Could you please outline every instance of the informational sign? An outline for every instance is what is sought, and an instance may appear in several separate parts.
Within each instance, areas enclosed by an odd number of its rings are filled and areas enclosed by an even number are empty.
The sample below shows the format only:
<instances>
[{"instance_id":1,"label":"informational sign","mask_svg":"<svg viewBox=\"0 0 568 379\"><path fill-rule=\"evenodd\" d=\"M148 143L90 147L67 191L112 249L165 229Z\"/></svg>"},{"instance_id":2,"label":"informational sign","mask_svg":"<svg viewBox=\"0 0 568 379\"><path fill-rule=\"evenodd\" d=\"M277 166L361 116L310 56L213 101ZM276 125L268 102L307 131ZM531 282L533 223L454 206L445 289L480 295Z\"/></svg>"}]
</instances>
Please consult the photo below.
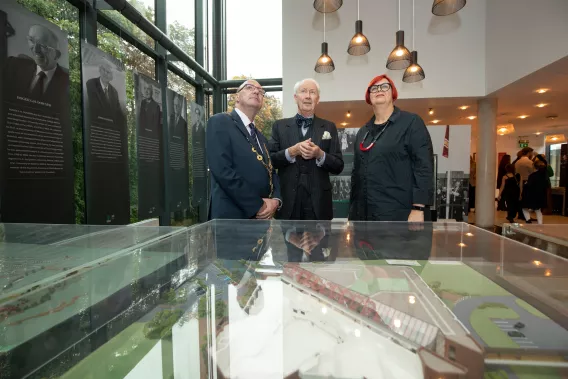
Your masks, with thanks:
<instances>
[{"instance_id":1,"label":"informational sign","mask_svg":"<svg viewBox=\"0 0 568 379\"><path fill-rule=\"evenodd\" d=\"M193 102L190 105L190 116L192 128L192 161L193 177L192 204L196 206L206 201L207 197L207 169L205 155L205 114L203 106Z\"/></svg>"},{"instance_id":2,"label":"informational sign","mask_svg":"<svg viewBox=\"0 0 568 379\"><path fill-rule=\"evenodd\" d=\"M67 48L68 44L66 33L53 24L27 10L12 0L3 0L0 5L0 87L1 98L0 118L0 220L4 222L25 223L74 223L74 190L72 136L69 102L69 60Z\"/></svg>"},{"instance_id":3,"label":"informational sign","mask_svg":"<svg viewBox=\"0 0 568 379\"><path fill-rule=\"evenodd\" d=\"M85 164L87 224L128 224L130 219L130 208L128 150L127 145L128 141L126 117L126 79L124 65L114 57L103 52L92 45L82 42L82 65L84 117Z\"/></svg>"},{"instance_id":4,"label":"informational sign","mask_svg":"<svg viewBox=\"0 0 568 379\"><path fill-rule=\"evenodd\" d=\"M170 183L170 211L180 211L189 208L189 196L188 143L187 110L187 102L185 97L169 89L167 93L168 108L169 114L168 118L169 138L169 149L170 173L169 177Z\"/></svg>"},{"instance_id":5,"label":"informational sign","mask_svg":"<svg viewBox=\"0 0 568 379\"><path fill-rule=\"evenodd\" d=\"M137 154L138 176L138 216L140 220L159 216L163 209L164 193L164 181L162 157L163 146L162 139L162 103L161 88L159 83L139 73L134 73L137 125Z\"/></svg>"}]
</instances>

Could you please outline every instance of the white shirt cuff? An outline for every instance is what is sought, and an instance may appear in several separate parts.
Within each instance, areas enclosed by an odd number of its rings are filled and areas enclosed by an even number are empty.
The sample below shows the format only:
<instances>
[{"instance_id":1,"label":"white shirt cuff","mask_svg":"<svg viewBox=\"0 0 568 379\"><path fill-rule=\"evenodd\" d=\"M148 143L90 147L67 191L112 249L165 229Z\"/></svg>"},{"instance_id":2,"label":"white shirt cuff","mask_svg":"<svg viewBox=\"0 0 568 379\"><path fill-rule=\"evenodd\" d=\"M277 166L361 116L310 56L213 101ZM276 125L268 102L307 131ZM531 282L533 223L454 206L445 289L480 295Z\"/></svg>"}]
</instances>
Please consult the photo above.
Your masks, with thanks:
<instances>
[{"instance_id":1,"label":"white shirt cuff","mask_svg":"<svg viewBox=\"0 0 568 379\"><path fill-rule=\"evenodd\" d=\"M287 159L290 163L295 163L296 159L295 157L291 157L289 153L289 149L286 149L285 151L285 155Z\"/></svg>"},{"instance_id":2,"label":"white shirt cuff","mask_svg":"<svg viewBox=\"0 0 568 379\"><path fill-rule=\"evenodd\" d=\"M320 158L317 158L316 160L316 164L319 168L320 167L322 166L324 162L326 157L326 153L324 151L324 155Z\"/></svg>"}]
</instances>

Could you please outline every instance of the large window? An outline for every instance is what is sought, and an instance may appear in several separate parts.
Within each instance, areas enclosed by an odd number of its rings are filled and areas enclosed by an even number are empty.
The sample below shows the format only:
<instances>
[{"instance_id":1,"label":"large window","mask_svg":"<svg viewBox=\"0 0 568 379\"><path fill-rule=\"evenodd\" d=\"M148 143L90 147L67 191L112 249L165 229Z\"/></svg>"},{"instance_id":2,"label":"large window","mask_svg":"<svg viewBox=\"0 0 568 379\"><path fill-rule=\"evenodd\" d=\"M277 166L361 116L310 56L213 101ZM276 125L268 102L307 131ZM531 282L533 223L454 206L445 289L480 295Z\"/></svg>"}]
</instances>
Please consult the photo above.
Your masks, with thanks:
<instances>
[{"instance_id":1,"label":"large window","mask_svg":"<svg viewBox=\"0 0 568 379\"><path fill-rule=\"evenodd\" d=\"M226 7L227 61L227 78L230 79L244 76L256 78L282 78L282 0L228 0Z\"/></svg>"},{"instance_id":2,"label":"large window","mask_svg":"<svg viewBox=\"0 0 568 379\"><path fill-rule=\"evenodd\" d=\"M166 9L167 33L171 40L187 54L191 57L195 59L195 0L166 0ZM192 77L195 77L195 73L182 63L172 60L172 63L177 66Z\"/></svg>"},{"instance_id":3,"label":"large window","mask_svg":"<svg viewBox=\"0 0 568 379\"><path fill-rule=\"evenodd\" d=\"M550 146L550 150L549 163L552 168L554 172L554 176L550 178L552 188L553 187L559 187L560 178L561 156L561 144L554 144Z\"/></svg>"}]
</instances>

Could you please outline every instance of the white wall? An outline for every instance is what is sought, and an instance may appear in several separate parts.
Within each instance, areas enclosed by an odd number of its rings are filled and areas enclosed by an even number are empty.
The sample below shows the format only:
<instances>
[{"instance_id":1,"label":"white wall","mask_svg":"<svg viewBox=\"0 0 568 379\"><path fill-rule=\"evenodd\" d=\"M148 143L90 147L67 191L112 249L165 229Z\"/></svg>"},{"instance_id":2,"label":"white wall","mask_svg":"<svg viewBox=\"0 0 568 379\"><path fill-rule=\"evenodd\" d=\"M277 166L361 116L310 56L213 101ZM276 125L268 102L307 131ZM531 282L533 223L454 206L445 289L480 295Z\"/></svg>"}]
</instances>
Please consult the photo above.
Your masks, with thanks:
<instances>
[{"instance_id":1,"label":"white wall","mask_svg":"<svg viewBox=\"0 0 568 379\"><path fill-rule=\"evenodd\" d=\"M428 125L427 128L432 140L434 154L438 154L438 173L444 173L448 171L463 171L469 175L470 162L469 158L470 154L471 125L450 125L449 153L448 158L442 157L446 129L446 125Z\"/></svg>"},{"instance_id":2,"label":"white wall","mask_svg":"<svg viewBox=\"0 0 568 379\"><path fill-rule=\"evenodd\" d=\"M323 39L323 15L313 9L312 1L300 0L286 0L282 2L283 12L283 99L284 113L286 117L294 113L293 88L295 82L307 77L312 77L319 81L322 88L321 101L336 101L363 100L367 84L372 77L386 72L386 58L395 45L395 34L398 29L397 0L360 0L360 17L363 22L363 32L369 39L372 49L366 56L354 57L347 54L348 43L354 34L357 15L357 1L345 1L339 11L327 15L327 39L330 54L337 68L332 74L316 74L314 70L315 63L321 52L321 43ZM401 98L420 98L484 96L486 92L485 83L485 32L486 0L470 1L462 11L451 16L438 17L431 14L431 1L416 1L416 47L420 63L425 71L427 80L414 84L406 84L401 82L403 71L393 71L388 73L395 79ZM405 33L405 45L412 50L412 0L402 0L401 26Z\"/></svg>"},{"instance_id":3,"label":"white wall","mask_svg":"<svg viewBox=\"0 0 568 379\"><path fill-rule=\"evenodd\" d=\"M487 15L486 23L487 65L486 72L487 94L491 93L555 61L568 55L568 0L489 0L486 7ZM473 2L469 1L467 7Z\"/></svg>"}]
</instances>

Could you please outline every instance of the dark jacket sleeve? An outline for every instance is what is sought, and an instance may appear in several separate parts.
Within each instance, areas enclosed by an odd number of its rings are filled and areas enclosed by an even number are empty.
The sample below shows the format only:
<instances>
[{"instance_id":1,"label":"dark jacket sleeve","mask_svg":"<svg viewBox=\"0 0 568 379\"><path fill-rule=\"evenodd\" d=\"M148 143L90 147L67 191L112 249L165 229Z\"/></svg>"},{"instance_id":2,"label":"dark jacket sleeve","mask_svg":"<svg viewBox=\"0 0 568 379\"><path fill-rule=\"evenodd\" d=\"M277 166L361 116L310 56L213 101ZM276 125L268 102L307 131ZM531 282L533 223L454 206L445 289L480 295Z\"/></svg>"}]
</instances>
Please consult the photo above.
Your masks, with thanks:
<instances>
[{"instance_id":1,"label":"dark jacket sleeve","mask_svg":"<svg viewBox=\"0 0 568 379\"><path fill-rule=\"evenodd\" d=\"M413 204L418 204L431 205L433 196L433 150L431 138L423 120L416 115L410 126L409 149L412 162L413 172Z\"/></svg>"},{"instance_id":2,"label":"dark jacket sleeve","mask_svg":"<svg viewBox=\"0 0 568 379\"><path fill-rule=\"evenodd\" d=\"M341 150L340 143L336 126L334 123L330 123L329 129L331 136L331 144L329 153L327 153L323 164L321 168L325 170L334 175L339 175L343 171L344 165L343 156Z\"/></svg>"},{"instance_id":3,"label":"dark jacket sleeve","mask_svg":"<svg viewBox=\"0 0 568 379\"><path fill-rule=\"evenodd\" d=\"M269 145L270 157L272 161L274 167L277 169L283 168L291 164L287 159L285 153L286 149L281 147L281 140L279 123L278 121L273 124L272 129L272 133L271 137L269 141Z\"/></svg>"},{"instance_id":4,"label":"dark jacket sleeve","mask_svg":"<svg viewBox=\"0 0 568 379\"><path fill-rule=\"evenodd\" d=\"M226 194L237 206L243 210L248 217L253 217L263 205L263 200L257 195L258 191L254 188L250 186L234 168L232 164L231 143L231 134L228 130L232 127L232 121L226 114L219 114L209 118L206 135L206 151L207 159L210 171L216 181Z\"/></svg>"}]
</instances>

